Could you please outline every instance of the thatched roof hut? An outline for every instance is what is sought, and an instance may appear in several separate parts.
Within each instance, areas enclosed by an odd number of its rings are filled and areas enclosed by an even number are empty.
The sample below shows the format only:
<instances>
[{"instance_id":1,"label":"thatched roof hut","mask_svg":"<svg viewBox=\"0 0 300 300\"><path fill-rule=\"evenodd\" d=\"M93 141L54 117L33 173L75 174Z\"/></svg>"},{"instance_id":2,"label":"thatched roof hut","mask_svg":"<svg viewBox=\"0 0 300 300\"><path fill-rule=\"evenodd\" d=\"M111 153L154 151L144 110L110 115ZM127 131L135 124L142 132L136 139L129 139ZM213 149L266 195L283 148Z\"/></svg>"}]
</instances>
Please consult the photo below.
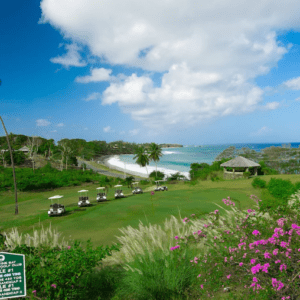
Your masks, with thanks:
<instances>
[{"instance_id":1,"label":"thatched roof hut","mask_svg":"<svg viewBox=\"0 0 300 300\"><path fill-rule=\"evenodd\" d=\"M241 156L237 156L237 157L220 165L220 166L224 168L224 173L231 173L235 174L235 170L236 168L240 169L242 168L246 171L248 172L250 167L254 167L254 172L256 177L257 173L257 168L261 165L257 163ZM233 172L228 172L226 168L232 168L233 170Z\"/></svg>"}]
</instances>

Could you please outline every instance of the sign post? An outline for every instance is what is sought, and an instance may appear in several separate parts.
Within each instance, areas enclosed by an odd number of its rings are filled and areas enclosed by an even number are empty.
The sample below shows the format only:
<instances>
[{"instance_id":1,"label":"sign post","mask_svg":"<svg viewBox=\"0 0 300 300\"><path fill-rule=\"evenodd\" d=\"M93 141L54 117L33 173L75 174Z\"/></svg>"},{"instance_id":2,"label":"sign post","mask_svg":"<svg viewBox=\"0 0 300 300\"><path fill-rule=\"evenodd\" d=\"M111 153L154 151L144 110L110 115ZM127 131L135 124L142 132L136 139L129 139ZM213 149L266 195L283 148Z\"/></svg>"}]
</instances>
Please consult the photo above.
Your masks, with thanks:
<instances>
[{"instance_id":1,"label":"sign post","mask_svg":"<svg viewBox=\"0 0 300 300\"><path fill-rule=\"evenodd\" d=\"M25 255L21 254L17 254L4 252L0 252L0 300L9 298L26 297L26 286L25 265Z\"/></svg>"}]
</instances>

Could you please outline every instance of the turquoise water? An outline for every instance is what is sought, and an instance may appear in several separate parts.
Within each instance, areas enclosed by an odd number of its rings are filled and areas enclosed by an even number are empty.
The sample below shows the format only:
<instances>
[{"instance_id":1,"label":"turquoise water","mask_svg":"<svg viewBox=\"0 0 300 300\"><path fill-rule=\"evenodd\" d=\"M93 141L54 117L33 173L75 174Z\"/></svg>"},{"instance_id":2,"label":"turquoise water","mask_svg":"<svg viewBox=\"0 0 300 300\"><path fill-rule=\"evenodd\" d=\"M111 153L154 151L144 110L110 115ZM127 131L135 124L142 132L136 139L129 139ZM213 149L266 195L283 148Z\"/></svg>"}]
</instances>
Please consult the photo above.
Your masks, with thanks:
<instances>
[{"instance_id":1,"label":"turquoise water","mask_svg":"<svg viewBox=\"0 0 300 300\"><path fill-rule=\"evenodd\" d=\"M216 145L204 145L200 147L196 146L185 146L181 148L169 148L162 151L163 155L160 159L156 166L163 168L177 170L181 172L189 172L191 163L206 163L211 164L220 153L230 146L235 146L237 150L246 147L247 147L256 151L260 151L265 148L273 146L282 146L282 143L275 144L238 144ZM120 160L127 163L135 163L135 160L133 159L134 155L120 155ZM291 148L299 148L300 143L291 143ZM155 166L155 162L150 162L150 166Z\"/></svg>"}]
</instances>

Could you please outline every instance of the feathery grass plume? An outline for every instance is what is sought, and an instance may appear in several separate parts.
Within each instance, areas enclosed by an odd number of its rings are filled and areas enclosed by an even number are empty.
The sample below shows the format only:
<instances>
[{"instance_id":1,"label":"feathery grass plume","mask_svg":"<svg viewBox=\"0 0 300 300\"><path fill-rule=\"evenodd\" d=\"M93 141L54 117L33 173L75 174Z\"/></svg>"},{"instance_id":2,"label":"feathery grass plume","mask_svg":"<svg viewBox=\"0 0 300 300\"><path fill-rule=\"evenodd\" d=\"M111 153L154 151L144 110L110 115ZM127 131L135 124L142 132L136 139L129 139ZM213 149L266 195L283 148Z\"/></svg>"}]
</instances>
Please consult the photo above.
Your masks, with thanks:
<instances>
[{"instance_id":1,"label":"feathery grass plume","mask_svg":"<svg viewBox=\"0 0 300 300\"><path fill-rule=\"evenodd\" d=\"M33 228L33 236L27 233L24 237L24 243L22 242L23 238L23 234L19 235L17 228L13 228L11 232L9 233L4 232L3 235L4 234L6 238L6 242L5 242L9 250L13 250L18 245L25 244L30 247L32 241L32 243L34 247L38 247L41 245L46 245L52 247L57 247L64 248L68 246L68 242L64 241L64 237L59 244L59 237L62 235L54 229L52 233L51 224L50 222L50 227L45 230L44 231L43 225L41 231L39 232Z\"/></svg>"}]
</instances>

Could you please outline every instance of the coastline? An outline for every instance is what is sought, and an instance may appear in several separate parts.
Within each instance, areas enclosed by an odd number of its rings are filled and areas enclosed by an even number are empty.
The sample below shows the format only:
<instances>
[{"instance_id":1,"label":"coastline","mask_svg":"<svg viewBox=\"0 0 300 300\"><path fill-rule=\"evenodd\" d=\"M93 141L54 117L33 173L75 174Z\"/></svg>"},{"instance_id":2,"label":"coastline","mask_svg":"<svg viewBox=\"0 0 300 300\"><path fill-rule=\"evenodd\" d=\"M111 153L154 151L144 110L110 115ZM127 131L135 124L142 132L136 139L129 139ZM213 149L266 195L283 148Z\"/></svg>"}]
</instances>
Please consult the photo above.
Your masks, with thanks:
<instances>
[{"instance_id":1,"label":"coastline","mask_svg":"<svg viewBox=\"0 0 300 300\"><path fill-rule=\"evenodd\" d=\"M120 156L118 155L106 155L97 160L102 164L111 169L114 169L129 175L138 176L145 178L149 178L148 174L147 176L147 170L149 175L151 172L156 170L156 167L150 166L145 167L141 167L137 164L131 163L124 163L124 162L120 160ZM179 173L183 175L188 179L190 179L190 176L188 172L181 172L177 170L169 169L161 167L157 167L157 170L163 172L168 177L172 174L179 172Z\"/></svg>"}]
</instances>

